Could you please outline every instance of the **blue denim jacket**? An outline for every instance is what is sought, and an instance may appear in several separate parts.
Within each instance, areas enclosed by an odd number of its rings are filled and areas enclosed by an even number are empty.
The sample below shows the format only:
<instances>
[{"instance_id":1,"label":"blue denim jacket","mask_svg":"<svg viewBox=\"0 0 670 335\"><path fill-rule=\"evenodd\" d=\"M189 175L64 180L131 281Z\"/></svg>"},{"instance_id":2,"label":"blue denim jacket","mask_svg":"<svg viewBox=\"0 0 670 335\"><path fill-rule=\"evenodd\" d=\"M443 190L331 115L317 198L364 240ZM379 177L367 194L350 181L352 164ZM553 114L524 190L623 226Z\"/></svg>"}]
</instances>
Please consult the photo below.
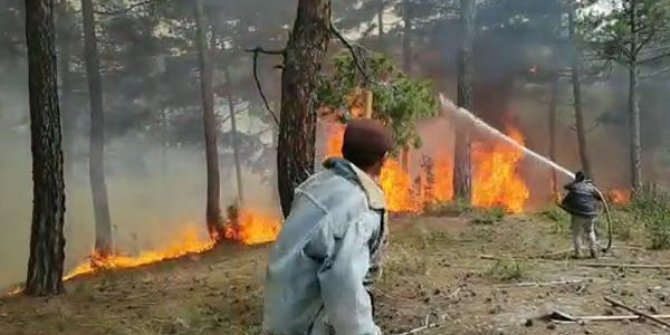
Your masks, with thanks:
<instances>
[{"instance_id":1,"label":"blue denim jacket","mask_svg":"<svg viewBox=\"0 0 670 335\"><path fill-rule=\"evenodd\" d=\"M373 335L382 334L373 319L372 302L369 293L373 280L380 272L381 253L386 241L386 228L385 199L382 190L368 175L345 160L331 159L324 163L326 169L314 175L296 189L291 212L271 253L266 278L263 328L266 333L277 335Z\"/></svg>"}]
</instances>

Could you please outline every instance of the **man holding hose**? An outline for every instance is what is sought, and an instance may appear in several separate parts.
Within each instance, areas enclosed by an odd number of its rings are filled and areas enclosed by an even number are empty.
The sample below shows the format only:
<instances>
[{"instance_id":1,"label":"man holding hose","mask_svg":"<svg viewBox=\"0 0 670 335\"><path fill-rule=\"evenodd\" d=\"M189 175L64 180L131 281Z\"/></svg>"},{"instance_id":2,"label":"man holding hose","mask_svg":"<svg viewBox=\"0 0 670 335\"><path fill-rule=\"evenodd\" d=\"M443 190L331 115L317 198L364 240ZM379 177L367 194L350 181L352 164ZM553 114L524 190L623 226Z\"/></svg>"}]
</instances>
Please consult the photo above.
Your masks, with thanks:
<instances>
[{"instance_id":1,"label":"man holding hose","mask_svg":"<svg viewBox=\"0 0 670 335\"><path fill-rule=\"evenodd\" d=\"M576 173L574 181L564 186L568 193L563 199L560 206L573 216L571 225L573 245L575 254L575 258L579 258L582 244L582 238L586 237L588 240L591 258L597 258L597 242L594 228L596 223L599 212L599 203L604 201L601 194L593 183L582 171Z\"/></svg>"}]
</instances>

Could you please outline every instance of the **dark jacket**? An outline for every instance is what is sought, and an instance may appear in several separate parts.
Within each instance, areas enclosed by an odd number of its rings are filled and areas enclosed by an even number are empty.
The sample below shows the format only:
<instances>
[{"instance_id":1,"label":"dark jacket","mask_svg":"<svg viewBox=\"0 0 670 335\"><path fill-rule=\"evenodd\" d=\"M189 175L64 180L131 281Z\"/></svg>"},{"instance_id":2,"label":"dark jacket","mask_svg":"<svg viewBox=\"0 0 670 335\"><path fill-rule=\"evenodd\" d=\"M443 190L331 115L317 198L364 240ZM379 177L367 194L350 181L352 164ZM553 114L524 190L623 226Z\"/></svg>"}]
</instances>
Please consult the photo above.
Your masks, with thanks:
<instances>
[{"instance_id":1,"label":"dark jacket","mask_svg":"<svg viewBox=\"0 0 670 335\"><path fill-rule=\"evenodd\" d=\"M587 218L593 218L597 216L599 212L599 202L603 200L592 181L587 179L580 181L576 181L566 185L564 187L568 192L566 196L562 199L561 207L570 214Z\"/></svg>"}]
</instances>

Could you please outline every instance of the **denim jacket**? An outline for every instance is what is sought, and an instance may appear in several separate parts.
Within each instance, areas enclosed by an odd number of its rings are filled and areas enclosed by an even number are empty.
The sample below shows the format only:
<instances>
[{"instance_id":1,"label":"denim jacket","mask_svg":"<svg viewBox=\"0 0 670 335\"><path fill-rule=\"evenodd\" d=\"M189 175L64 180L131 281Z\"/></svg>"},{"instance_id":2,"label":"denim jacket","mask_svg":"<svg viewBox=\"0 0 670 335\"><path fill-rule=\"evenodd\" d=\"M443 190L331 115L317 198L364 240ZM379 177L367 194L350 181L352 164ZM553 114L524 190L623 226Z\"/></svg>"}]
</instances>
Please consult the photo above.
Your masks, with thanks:
<instances>
[{"instance_id":1,"label":"denim jacket","mask_svg":"<svg viewBox=\"0 0 670 335\"><path fill-rule=\"evenodd\" d=\"M266 277L263 326L265 334L280 335L373 335L382 334L373 319L373 309L370 291L373 281L380 273L381 254L386 242L386 225L385 198L382 190L368 175L347 161L339 159L332 159L323 163L326 169L315 174L296 189L292 209L271 252Z\"/></svg>"}]
</instances>

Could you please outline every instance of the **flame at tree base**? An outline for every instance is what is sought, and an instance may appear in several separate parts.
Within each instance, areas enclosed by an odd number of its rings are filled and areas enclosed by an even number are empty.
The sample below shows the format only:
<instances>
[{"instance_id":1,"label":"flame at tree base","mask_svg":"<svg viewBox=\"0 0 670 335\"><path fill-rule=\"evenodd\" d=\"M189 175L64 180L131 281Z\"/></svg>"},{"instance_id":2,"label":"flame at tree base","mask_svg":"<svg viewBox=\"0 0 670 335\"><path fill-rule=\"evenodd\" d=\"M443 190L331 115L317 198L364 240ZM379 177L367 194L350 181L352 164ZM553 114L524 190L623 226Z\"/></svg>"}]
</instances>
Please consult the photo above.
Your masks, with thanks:
<instances>
[{"instance_id":1,"label":"flame at tree base","mask_svg":"<svg viewBox=\"0 0 670 335\"><path fill-rule=\"evenodd\" d=\"M156 250L140 252L137 256L133 256L117 254L103 256L95 252L90 256L90 260L77 266L63 277L64 281L72 278L102 270L122 268L130 268L142 266L182 257L187 255L201 253L212 249L217 243L209 239L203 239L200 234L200 230L193 224L185 227L183 231L177 234L173 240L167 247Z\"/></svg>"},{"instance_id":2,"label":"flame at tree base","mask_svg":"<svg viewBox=\"0 0 670 335\"><path fill-rule=\"evenodd\" d=\"M133 268L179 258L189 255L202 253L212 249L222 240L206 238L201 235L202 228L195 224L190 224L180 232L176 234L172 241L166 247L150 251L144 251L135 256L118 254L102 255L94 251L88 261L77 266L63 277L64 281L80 276L93 273L102 270ZM246 210L238 210L234 221L229 219L228 225L223 228L223 239L238 241L246 245L260 244L276 240L281 227L281 221L277 219Z\"/></svg>"}]
</instances>

